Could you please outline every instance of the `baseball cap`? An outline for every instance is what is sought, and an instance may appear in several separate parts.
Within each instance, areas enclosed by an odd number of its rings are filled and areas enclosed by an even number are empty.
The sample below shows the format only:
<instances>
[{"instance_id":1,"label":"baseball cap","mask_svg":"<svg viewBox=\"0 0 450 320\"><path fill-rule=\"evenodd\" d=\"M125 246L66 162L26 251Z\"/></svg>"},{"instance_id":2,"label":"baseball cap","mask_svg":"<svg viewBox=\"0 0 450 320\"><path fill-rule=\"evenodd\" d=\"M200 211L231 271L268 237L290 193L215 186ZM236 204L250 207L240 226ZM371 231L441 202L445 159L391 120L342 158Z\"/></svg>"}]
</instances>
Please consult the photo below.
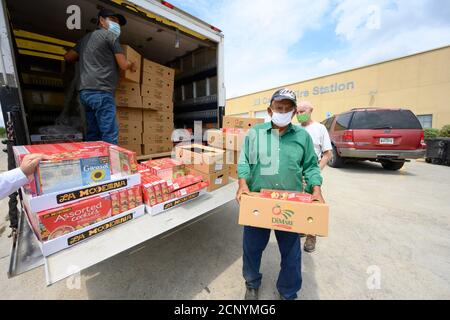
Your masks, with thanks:
<instances>
[{"instance_id":1,"label":"baseball cap","mask_svg":"<svg viewBox=\"0 0 450 320\"><path fill-rule=\"evenodd\" d=\"M296 104L297 106L297 100L294 91L284 88L277 90L272 96L270 103L272 104L273 101L289 100L293 102L295 106Z\"/></svg>"},{"instance_id":2,"label":"baseball cap","mask_svg":"<svg viewBox=\"0 0 450 320\"><path fill-rule=\"evenodd\" d=\"M108 9L101 9L98 14L98 17L103 17L105 18L110 17L114 17L118 18L119 22L120 25L122 26L126 24L127 22L126 18L123 15L119 14L116 13Z\"/></svg>"}]
</instances>

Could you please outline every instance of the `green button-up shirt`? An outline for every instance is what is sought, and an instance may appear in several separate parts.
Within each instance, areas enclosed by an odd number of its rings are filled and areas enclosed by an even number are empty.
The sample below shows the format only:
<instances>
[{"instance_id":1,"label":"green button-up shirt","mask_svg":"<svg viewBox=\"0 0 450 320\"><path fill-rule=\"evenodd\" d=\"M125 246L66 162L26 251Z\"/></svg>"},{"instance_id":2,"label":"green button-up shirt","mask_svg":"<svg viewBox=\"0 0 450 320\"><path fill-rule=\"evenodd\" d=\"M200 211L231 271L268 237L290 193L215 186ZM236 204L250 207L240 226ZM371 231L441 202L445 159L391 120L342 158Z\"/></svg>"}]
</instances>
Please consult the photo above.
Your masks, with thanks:
<instances>
[{"instance_id":1,"label":"green button-up shirt","mask_svg":"<svg viewBox=\"0 0 450 320\"><path fill-rule=\"evenodd\" d=\"M313 142L307 131L300 127L290 124L283 134L279 136L279 131L272 129L272 122L255 125L250 129L245 138L238 164L238 177L246 179L250 191L254 192L258 192L262 189L272 189L296 191L303 191L302 178L304 176L306 183L306 192L312 193L312 186L321 186L322 182L318 160L314 149Z\"/></svg>"}]
</instances>

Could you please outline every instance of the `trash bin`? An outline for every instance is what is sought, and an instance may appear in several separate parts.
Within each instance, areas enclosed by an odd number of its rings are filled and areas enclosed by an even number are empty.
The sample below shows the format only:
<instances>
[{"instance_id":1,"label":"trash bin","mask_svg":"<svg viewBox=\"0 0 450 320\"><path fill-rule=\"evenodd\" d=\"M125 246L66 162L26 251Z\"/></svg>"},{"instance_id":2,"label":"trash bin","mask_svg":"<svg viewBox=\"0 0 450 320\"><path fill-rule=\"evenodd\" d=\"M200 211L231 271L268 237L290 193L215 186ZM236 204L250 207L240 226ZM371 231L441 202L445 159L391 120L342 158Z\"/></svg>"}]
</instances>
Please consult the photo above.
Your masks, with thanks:
<instances>
[{"instance_id":1,"label":"trash bin","mask_svg":"<svg viewBox=\"0 0 450 320\"><path fill-rule=\"evenodd\" d=\"M445 164L450 163L450 138L443 138L438 137L438 138L427 139L426 142L427 147L426 152L426 160L428 163L439 164Z\"/></svg>"}]
</instances>

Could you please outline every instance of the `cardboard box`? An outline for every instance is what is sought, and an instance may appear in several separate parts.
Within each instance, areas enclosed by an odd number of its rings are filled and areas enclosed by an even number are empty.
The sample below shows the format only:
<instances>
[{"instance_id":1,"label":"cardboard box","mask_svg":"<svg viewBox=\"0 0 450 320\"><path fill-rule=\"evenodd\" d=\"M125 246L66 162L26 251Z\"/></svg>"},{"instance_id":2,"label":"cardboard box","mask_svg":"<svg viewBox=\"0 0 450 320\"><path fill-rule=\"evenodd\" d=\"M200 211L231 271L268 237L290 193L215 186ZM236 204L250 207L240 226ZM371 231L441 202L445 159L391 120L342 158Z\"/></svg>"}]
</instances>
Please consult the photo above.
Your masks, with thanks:
<instances>
[{"instance_id":1,"label":"cardboard box","mask_svg":"<svg viewBox=\"0 0 450 320\"><path fill-rule=\"evenodd\" d=\"M237 163L238 163L241 151L228 151L226 155L226 164L232 165L230 164L237 165Z\"/></svg>"},{"instance_id":2,"label":"cardboard box","mask_svg":"<svg viewBox=\"0 0 450 320\"><path fill-rule=\"evenodd\" d=\"M152 98L154 100L166 102L173 102L173 91L168 90L164 89L161 89L150 86L142 85L141 88L141 95L144 97Z\"/></svg>"},{"instance_id":3,"label":"cardboard box","mask_svg":"<svg viewBox=\"0 0 450 320\"><path fill-rule=\"evenodd\" d=\"M247 130L241 129L233 129L229 130L224 129L220 130L207 130L207 141L210 146L229 150L240 151L245 140L245 137L247 133Z\"/></svg>"},{"instance_id":4,"label":"cardboard box","mask_svg":"<svg viewBox=\"0 0 450 320\"><path fill-rule=\"evenodd\" d=\"M136 123L137 122L142 122L143 120L143 113L142 109L128 108L124 108L118 107L116 110L116 115L118 122L119 123L132 122Z\"/></svg>"},{"instance_id":5,"label":"cardboard box","mask_svg":"<svg viewBox=\"0 0 450 320\"><path fill-rule=\"evenodd\" d=\"M143 74L146 73L150 73L157 77L162 78L168 81L174 81L174 77L175 73L174 69L161 65L150 60L144 58L143 60L143 64L142 68Z\"/></svg>"},{"instance_id":6,"label":"cardboard box","mask_svg":"<svg viewBox=\"0 0 450 320\"><path fill-rule=\"evenodd\" d=\"M209 146L221 149L225 149L225 136L222 130L212 129L208 130L207 131L207 142Z\"/></svg>"},{"instance_id":7,"label":"cardboard box","mask_svg":"<svg viewBox=\"0 0 450 320\"><path fill-rule=\"evenodd\" d=\"M144 124L145 126L145 123L165 123L165 124L169 123L173 123L174 117L173 113L171 112L154 111L150 110L144 110L143 114L143 118Z\"/></svg>"},{"instance_id":8,"label":"cardboard box","mask_svg":"<svg viewBox=\"0 0 450 320\"><path fill-rule=\"evenodd\" d=\"M171 136L174 131L174 126L172 122L164 122L160 123L156 122L144 122L143 125L143 133L144 135L148 134L152 134L156 132L165 134L169 136Z\"/></svg>"},{"instance_id":9,"label":"cardboard box","mask_svg":"<svg viewBox=\"0 0 450 320\"><path fill-rule=\"evenodd\" d=\"M224 116L223 119L223 128L234 128L245 129L249 129L254 125L260 123L264 123L264 119L254 118L232 117L234 116Z\"/></svg>"},{"instance_id":10,"label":"cardboard box","mask_svg":"<svg viewBox=\"0 0 450 320\"><path fill-rule=\"evenodd\" d=\"M174 83L173 79L170 80L166 78L164 78L158 75L157 72L143 72L142 75L142 85L144 86L156 88L170 93L173 94L174 90Z\"/></svg>"},{"instance_id":11,"label":"cardboard box","mask_svg":"<svg viewBox=\"0 0 450 320\"><path fill-rule=\"evenodd\" d=\"M238 179L237 168L237 164L230 164L228 165L229 171L229 177L236 179Z\"/></svg>"},{"instance_id":12,"label":"cardboard box","mask_svg":"<svg viewBox=\"0 0 450 320\"><path fill-rule=\"evenodd\" d=\"M76 143L46 144L19 146L13 147L16 163L19 166L25 156L31 153L41 153L49 156L50 160L41 160L33 176L29 183L24 189L28 193L38 195L60 191L66 189L79 187L109 180L111 177L108 145L102 142L74 142Z\"/></svg>"},{"instance_id":13,"label":"cardboard box","mask_svg":"<svg viewBox=\"0 0 450 320\"><path fill-rule=\"evenodd\" d=\"M141 95L140 92L140 85L141 84L132 82L124 81L119 81L119 82L116 88L116 92L120 92L125 93L132 95Z\"/></svg>"},{"instance_id":14,"label":"cardboard box","mask_svg":"<svg viewBox=\"0 0 450 320\"><path fill-rule=\"evenodd\" d=\"M119 146L125 149L129 150L133 152L138 156L142 155L142 144L123 144Z\"/></svg>"},{"instance_id":15,"label":"cardboard box","mask_svg":"<svg viewBox=\"0 0 450 320\"><path fill-rule=\"evenodd\" d=\"M143 144L163 144L168 145L172 143L171 139L171 135L170 133L166 133L152 132L154 133L147 134L143 134Z\"/></svg>"},{"instance_id":16,"label":"cardboard box","mask_svg":"<svg viewBox=\"0 0 450 320\"><path fill-rule=\"evenodd\" d=\"M143 97L142 100L142 105L144 109L167 112L173 112L173 102L170 100L161 100L155 99L151 97Z\"/></svg>"},{"instance_id":17,"label":"cardboard box","mask_svg":"<svg viewBox=\"0 0 450 320\"><path fill-rule=\"evenodd\" d=\"M225 149L229 150L240 151L245 141L246 133L247 135L247 130L243 131L245 130L238 129L239 131L232 132L228 131L224 132L225 138Z\"/></svg>"},{"instance_id":18,"label":"cardboard box","mask_svg":"<svg viewBox=\"0 0 450 320\"><path fill-rule=\"evenodd\" d=\"M206 173L212 173L223 170L225 167L226 155L226 151L216 148L205 146L198 144L187 144L185 145L177 145L175 148L175 156L179 159L184 163L190 168Z\"/></svg>"},{"instance_id":19,"label":"cardboard box","mask_svg":"<svg viewBox=\"0 0 450 320\"><path fill-rule=\"evenodd\" d=\"M39 221L39 233L38 235L41 241L45 241L54 239L63 235L85 227L102 220L111 217L112 213L111 206L111 198L108 194L107 196L99 196L54 209L47 210L36 213Z\"/></svg>"},{"instance_id":20,"label":"cardboard box","mask_svg":"<svg viewBox=\"0 0 450 320\"><path fill-rule=\"evenodd\" d=\"M136 68L136 72L132 72L129 70L124 71L120 71L121 75L122 81L129 81L137 83L140 83L141 71L141 55L136 51L129 46L127 45L122 45L123 50L125 55L127 59L128 60L135 63Z\"/></svg>"},{"instance_id":21,"label":"cardboard box","mask_svg":"<svg viewBox=\"0 0 450 320\"><path fill-rule=\"evenodd\" d=\"M143 123L140 121L122 121L118 123L119 127L119 133L120 133L125 136L126 135L128 136L142 133L143 129Z\"/></svg>"},{"instance_id":22,"label":"cardboard box","mask_svg":"<svg viewBox=\"0 0 450 320\"><path fill-rule=\"evenodd\" d=\"M225 166L223 170L215 172L216 173L206 173L190 168L188 168L190 174L193 175L197 176L201 176L203 181L208 182L208 186L207 191L210 192L228 184L229 180L229 171L228 166Z\"/></svg>"},{"instance_id":23,"label":"cardboard box","mask_svg":"<svg viewBox=\"0 0 450 320\"><path fill-rule=\"evenodd\" d=\"M253 195L242 195L241 199L239 215L239 224L244 225L276 230L323 236L328 236L328 225L329 207L327 204L315 203L307 203L263 198Z\"/></svg>"},{"instance_id":24,"label":"cardboard box","mask_svg":"<svg viewBox=\"0 0 450 320\"><path fill-rule=\"evenodd\" d=\"M132 93L124 91L116 91L115 94L115 98L116 106L120 107L137 108L142 108L142 98L140 95L136 93Z\"/></svg>"},{"instance_id":25,"label":"cardboard box","mask_svg":"<svg viewBox=\"0 0 450 320\"><path fill-rule=\"evenodd\" d=\"M142 144L142 128L141 130L137 130L129 132L119 131L119 142L121 142L126 145L127 144Z\"/></svg>"},{"instance_id":26,"label":"cardboard box","mask_svg":"<svg viewBox=\"0 0 450 320\"><path fill-rule=\"evenodd\" d=\"M121 146L125 148L130 145L141 145L142 143L142 135L141 133L129 135L123 135L119 132L118 140L118 144Z\"/></svg>"},{"instance_id":27,"label":"cardboard box","mask_svg":"<svg viewBox=\"0 0 450 320\"><path fill-rule=\"evenodd\" d=\"M143 147L143 155L157 154L158 153L168 152L172 151L173 147L173 144L171 143L169 144L144 144Z\"/></svg>"}]
</instances>

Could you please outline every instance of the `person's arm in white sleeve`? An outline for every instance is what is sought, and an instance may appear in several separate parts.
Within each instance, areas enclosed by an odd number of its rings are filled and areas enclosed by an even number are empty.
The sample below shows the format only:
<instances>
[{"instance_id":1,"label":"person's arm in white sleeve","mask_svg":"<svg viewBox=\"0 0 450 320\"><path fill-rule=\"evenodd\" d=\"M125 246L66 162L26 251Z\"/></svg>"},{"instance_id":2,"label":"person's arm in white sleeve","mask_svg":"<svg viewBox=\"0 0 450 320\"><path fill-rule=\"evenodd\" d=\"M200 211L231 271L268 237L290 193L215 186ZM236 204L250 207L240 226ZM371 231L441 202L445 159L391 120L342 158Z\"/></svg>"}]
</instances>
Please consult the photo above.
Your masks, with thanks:
<instances>
[{"instance_id":1,"label":"person's arm in white sleeve","mask_svg":"<svg viewBox=\"0 0 450 320\"><path fill-rule=\"evenodd\" d=\"M322 157L319 165L321 170L323 170L329 160L331 159L332 155L332 147L331 142L328 131L327 130L325 126L322 126L322 143L321 147L322 151Z\"/></svg>"},{"instance_id":2,"label":"person's arm in white sleeve","mask_svg":"<svg viewBox=\"0 0 450 320\"><path fill-rule=\"evenodd\" d=\"M17 168L0 174L0 200L6 197L24 185L28 183L28 179L20 168Z\"/></svg>"},{"instance_id":3,"label":"person's arm in white sleeve","mask_svg":"<svg viewBox=\"0 0 450 320\"><path fill-rule=\"evenodd\" d=\"M27 154L22 160L20 167L0 174L0 199L1 199L9 195L29 182L27 177L33 175L40 161L49 159L49 157L41 154Z\"/></svg>"}]
</instances>

